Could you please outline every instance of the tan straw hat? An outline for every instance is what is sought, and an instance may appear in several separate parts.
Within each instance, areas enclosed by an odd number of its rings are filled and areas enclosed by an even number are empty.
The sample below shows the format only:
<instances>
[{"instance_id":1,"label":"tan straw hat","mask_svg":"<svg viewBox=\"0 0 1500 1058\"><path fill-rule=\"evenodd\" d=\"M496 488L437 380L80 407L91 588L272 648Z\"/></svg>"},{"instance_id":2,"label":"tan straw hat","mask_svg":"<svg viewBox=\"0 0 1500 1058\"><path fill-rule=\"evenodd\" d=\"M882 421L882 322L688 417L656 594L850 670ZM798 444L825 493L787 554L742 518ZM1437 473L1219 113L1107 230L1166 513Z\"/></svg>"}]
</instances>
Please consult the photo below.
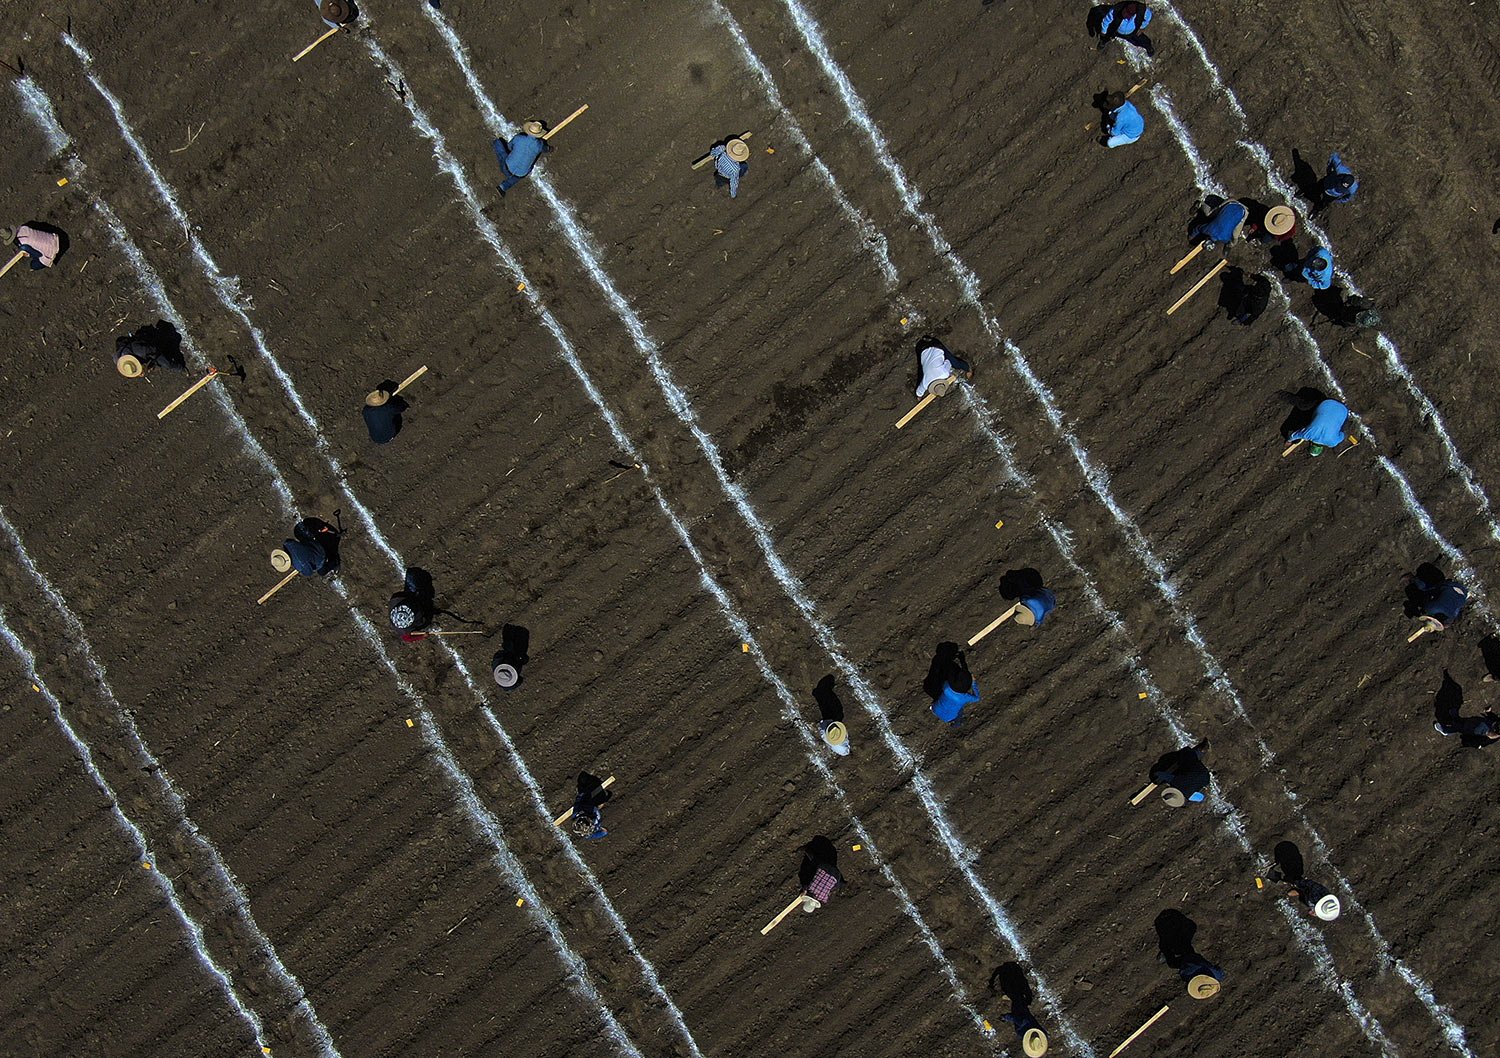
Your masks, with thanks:
<instances>
[{"instance_id":1,"label":"tan straw hat","mask_svg":"<svg viewBox=\"0 0 1500 1058\"><path fill-rule=\"evenodd\" d=\"M127 378L138 378L144 374L144 367L138 358L131 354L125 353L116 358L116 367L120 374Z\"/></svg>"},{"instance_id":2,"label":"tan straw hat","mask_svg":"<svg viewBox=\"0 0 1500 1058\"><path fill-rule=\"evenodd\" d=\"M1220 989L1220 982L1208 974L1197 974L1188 982L1188 992L1191 997L1197 1000L1206 1000L1216 995Z\"/></svg>"},{"instance_id":3,"label":"tan straw hat","mask_svg":"<svg viewBox=\"0 0 1500 1058\"><path fill-rule=\"evenodd\" d=\"M271 564L276 571L284 573L290 571L292 567L292 561L290 556L284 549L278 548L271 553Z\"/></svg>"},{"instance_id":4,"label":"tan straw hat","mask_svg":"<svg viewBox=\"0 0 1500 1058\"><path fill-rule=\"evenodd\" d=\"M1182 791L1172 786L1168 785L1163 787L1161 791L1161 798L1168 806L1175 808L1182 807L1188 802Z\"/></svg>"},{"instance_id":5,"label":"tan straw hat","mask_svg":"<svg viewBox=\"0 0 1500 1058\"><path fill-rule=\"evenodd\" d=\"M340 25L347 23L352 17L352 10L346 0L322 0L320 12L325 19Z\"/></svg>"},{"instance_id":6,"label":"tan straw hat","mask_svg":"<svg viewBox=\"0 0 1500 1058\"><path fill-rule=\"evenodd\" d=\"M367 406L374 407L379 407L387 403L389 396L384 390L377 389L368 394L365 402Z\"/></svg>"},{"instance_id":7,"label":"tan straw hat","mask_svg":"<svg viewBox=\"0 0 1500 1058\"><path fill-rule=\"evenodd\" d=\"M1335 921L1339 916L1342 907L1337 897L1331 894L1325 896L1318 900L1314 908L1314 915L1324 921Z\"/></svg>"},{"instance_id":8,"label":"tan straw hat","mask_svg":"<svg viewBox=\"0 0 1500 1058\"><path fill-rule=\"evenodd\" d=\"M804 894L802 898L803 902L802 907L805 913L811 913L821 908L822 904L819 900L809 895Z\"/></svg>"},{"instance_id":9,"label":"tan straw hat","mask_svg":"<svg viewBox=\"0 0 1500 1058\"><path fill-rule=\"evenodd\" d=\"M545 131L543 124L538 120L529 120L522 123L522 129L525 134L537 137L542 136Z\"/></svg>"},{"instance_id":10,"label":"tan straw hat","mask_svg":"<svg viewBox=\"0 0 1500 1058\"><path fill-rule=\"evenodd\" d=\"M1265 219L1265 229L1269 234L1278 236L1286 234L1294 228L1296 220L1295 213L1287 206L1276 206L1269 210Z\"/></svg>"},{"instance_id":11,"label":"tan straw hat","mask_svg":"<svg viewBox=\"0 0 1500 1058\"><path fill-rule=\"evenodd\" d=\"M1036 617L1034 612L1022 602L1018 607L1015 613L1014 620L1016 624L1024 626L1033 626L1036 622Z\"/></svg>"},{"instance_id":12,"label":"tan straw hat","mask_svg":"<svg viewBox=\"0 0 1500 1058\"><path fill-rule=\"evenodd\" d=\"M15 243L17 237L15 229L11 227L0 227L0 240L7 244Z\"/></svg>"},{"instance_id":13,"label":"tan straw hat","mask_svg":"<svg viewBox=\"0 0 1500 1058\"><path fill-rule=\"evenodd\" d=\"M1030 1058L1040 1058L1047 1053L1048 1041L1046 1034L1038 1028L1031 1028L1026 1031L1022 1039L1023 1052Z\"/></svg>"},{"instance_id":14,"label":"tan straw hat","mask_svg":"<svg viewBox=\"0 0 1500 1058\"><path fill-rule=\"evenodd\" d=\"M750 150L743 140L737 138L733 138L728 141L726 145L726 150L729 157L738 162L747 162L750 156Z\"/></svg>"},{"instance_id":15,"label":"tan straw hat","mask_svg":"<svg viewBox=\"0 0 1500 1058\"><path fill-rule=\"evenodd\" d=\"M952 387L956 381L956 375L950 375L945 378L937 380L930 384L928 388L928 392L933 395L940 397L945 395Z\"/></svg>"},{"instance_id":16,"label":"tan straw hat","mask_svg":"<svg viewBox=\"0 0 1500 1058\"><path fill-rule=\"evenodd\" d=\"M839 746L847 741L847 729L843 723L835 721L828 724L824 730L823 737L830 746Z\"/></svg>"}]
</instances>

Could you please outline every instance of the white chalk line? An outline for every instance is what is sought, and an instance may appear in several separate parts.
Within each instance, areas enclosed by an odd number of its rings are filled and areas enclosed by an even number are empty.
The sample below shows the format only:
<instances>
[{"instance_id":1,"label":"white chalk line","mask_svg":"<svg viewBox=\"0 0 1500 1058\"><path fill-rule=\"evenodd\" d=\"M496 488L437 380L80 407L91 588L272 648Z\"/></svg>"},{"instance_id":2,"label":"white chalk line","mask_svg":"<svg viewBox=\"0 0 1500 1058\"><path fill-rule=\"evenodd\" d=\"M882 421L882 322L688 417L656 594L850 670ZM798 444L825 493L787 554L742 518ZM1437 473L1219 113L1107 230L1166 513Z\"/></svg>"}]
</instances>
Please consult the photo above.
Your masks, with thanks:
<instances>
[{"instance_id":1,"label":"white chalk line","mask_svg":"<svg viewBox=\"0 0 1500 1058\"><path fill-rule=\"evenodd\" d=\"M552 210L555 221L584 267L626 327L675 416L689 430L711 466L720 485L751 530L773 575L813 630L816 638L875 722L884 742L902 768L912 770L911 784L954 863L989 914L997 933L1023 962L1034 963L1028 949L1002 905L979 878L973 866L979 855L958 836L919 761L895 732L873 690L844 655L843 648L806 595L800 580L782 562L769 530L752 507L743 489L729 477L716 443L700 425L690 399L673 380L638 315L601 267L591 240L581 231L570 209L539 172L532 177ZM482 90L457 35L445 34L456 62L464 69L472 90L496 133L509 127ZM1033 966L1038 993L1054 1013L1063 1034L1080 1054L1091 1057L1093 1050L1074 1030L1058 998ZM440 134L416 107L409 94L402 99L433 146L442 167L459 184L461 171L442 145ZM498 235L491 239L488 221L482 217L466 181L459 187L487 241L498 242ZM500 256L507 269L523 283L525 274L508 250ZM634 453L612 416L606 417L619 445ZM379 62L394 70L398 69L372 41L366 41ZM569 365L578 373L582 368L569 353ZM428 8L428 14L441 31L444 27Z\"/></svg>"},{"instance_id":2,"label":"white chalk line","mask_svg":"<svg viewBox=\"0 0 1500 1058\"><path fill-rule=\"evenodd\" d=\"M888 174L909 215L929 237L936 253L947 265L970 307L977 313L989 337L1007 354L1008 360L1040 404L1055 433L1066 442L1090 489L1115 519L1133 553L1154 579L1156 588L1170 607L1199 656L1212 683L1227 693L1238 714L1249 723L1243 705L1216 658L1208 650L1192 614L1180 603L1178 590L1135 522L1115 502L1107 473L1095 467L1085 448L1067 425L1052 393L1037 377L1017 345L1007 338L979 296L982 287L976 274L963 262L936 222L920 205L920 195L911 185L845 73L833 59L819 29L798 0L782 1L808 48L838 92L852 121L865 133L878 163ZM1375 1046L1386 1047L1384 1032L1371 1033L1379 1027L1362 1007L1353 1006L1352 988L1340 988L1349 1012ZM1262 752L1269 752L1262 740L1257 740Z\"/></svg>"},{"instance_id":3,"label":"white chalk line","mask_svg":"<svg viewBox=\"0 0 1500 1058\"><path fill-rule=\"evenodd\" d=\"M1387 369L1400 380L1425 419L1431 423L1442 446L1449 470L1458 476L1477 505L1493 540L1500 543L1500 532L1490 500L1474 472L1462 458L1435 404L1420 387L1406 365L1397 345L1383 331L1377 333L1376 342L1384 355ZM1298 197L1294 189L1281 175L1264 145L1249 138L1249 120L1236 95L1227 85L1196 32L1170 2L1163 0L1156 7L1177 28L1195 53L1217 92L1224 98L1240 127L1242 137L1236 141L1260 166L1268 183L1288 205L1293 205ZM1303 228L1334 254L1337 274L1354 295L1364 296L1351 273L1337 265L1340 256L1328 235L1305 210L1299 210Z\"/></svg>"},{"instance_id":4,"label":"white chalk line","mask_svg":"<svg viewBox=\"0 0 1500 1058\"><path fill-rule=\"evenodd\" d=\"M269 1047L260 1018L242 998L229 976L209 952L201 926L182 905L172 879L162 870L143 833L133 820L125 814L113 789L96 766L90 747L76 732L64 714L61 702L38 671L35 656L10 627L4 611L0 607L0 633L48 704L52 719L70 743L91 780L108 802L116 823L134 842L138 861L152 866L148 873L162 894L186 936L197 961L209 974L236 1014L247 1025L263 1052Z\"/></svg>"},{"instance_id":5,"label":"white chalk line","mask_svg":"<svg viewBox=\"0 0 1500 1058\"><path fill-rule=\"evenodd\" d=\"M628 1058L642 1058L641 1053L595 987L583 960L572 950L557 922L509 850L497 819L474 797L472 785L443 740L437 724L430 719L425 701L399 672L374 627L356 609L342 582L331 581L363 636L421 718L422 738L445 772L458 787L459 800L479 833L492 845L494 861L514 889L527 897L526 912L544 929L566 970L570 986L597 1010L609 1038ZM219 405L231 418L247 447L269 473L289 519L300 516L283 475L249 431L248 426L223 387L215 387ZM183 337L184 348L198 356L185 322L171 303L155 274L148 268L138 274L163 317L174 321ZM44 109L28 108L50 139L68 142L48 99ZM110 231L129 260L144 265L140 252L116 217ZM89 198L106 219L115 218L112 209L95 194ZM128 136L146 167L155 175L155 171L131 132ZM191 240L198 241L180 208L175 212ZM81 46L74 47L87 68L93 63ZM117 119L123 133L129 130L116 101ZM113 99L90 72L89 78L108 100ZM216 283L214 288L223 296L224 286ZM168 201L176 205L168 190Z\"/></svg>"}]
</instances>

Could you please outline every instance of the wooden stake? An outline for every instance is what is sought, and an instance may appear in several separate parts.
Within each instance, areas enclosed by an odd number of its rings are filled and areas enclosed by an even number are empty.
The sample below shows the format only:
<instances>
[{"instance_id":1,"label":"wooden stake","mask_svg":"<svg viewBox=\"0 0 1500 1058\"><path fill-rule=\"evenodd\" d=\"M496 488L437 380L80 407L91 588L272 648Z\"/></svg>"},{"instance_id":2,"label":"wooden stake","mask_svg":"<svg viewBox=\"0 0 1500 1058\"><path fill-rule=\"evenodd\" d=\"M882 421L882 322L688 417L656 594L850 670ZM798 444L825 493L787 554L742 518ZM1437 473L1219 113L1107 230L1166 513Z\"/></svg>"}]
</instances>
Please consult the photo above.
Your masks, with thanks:
<instances>
[{"instance_id":1,"label":"wooden stake","mask_svg":"<svg viewBox=\"0 0 1500 1058\"><path fill-rule=\"evenodd\" d=\"M295 63L304 57L319 45L332 36L339 32L343 27L341 26L335 26L327 31L297 54L293 56L291 61Z\"/></svg>"},{"instance_id":2,"label":"wooden stake","mask_svg":"<svg viewBox=\"0 0 1500 1058\"><path fill-rule=\"evenodd\" d=\"M1142 80L1130 88L1125 94L1125 98L1127 99L1147 83L1147 80ZM1091 122L1085 126L1085 131L1090 131L1093 127L1095 123Z\"/></svg>"},{"instance_id":3,"label":"wooden stake","mask_svg":"<svg viewBox=\"0 0 1500 1058\"><path fill-rule=\"evenodd\" d=\"M1348 447L1341 451L1336 458L1341 458L1360 443L1357 436L1353 435L1347 436Z\"/></svg>"},{"instance_id":4,"label":"wooden stake","mask_svg":"<svg viewBox=\"0 0 1500 1058\"><path fill-rule=\"evenodd\" d=\"M983 639L1015 614L1020 608L1022 604L1018 602L974 636L966 643L970 648Z\"/></svg>"},{"instance_id":5,"label":"wooden stake","mask_svg":"<svg viewBox=\"0 0 1500 1058\"><path fill-rule=\"evenodd\" d=\"M1110 1054L1109 1058L1115 1058L1169 1010L1169 1005L1164 1005Z\"/></svg>"},{"instance_id":6,"label":"wooden stake","mask_svg":"<svg viewBox=\"0 0 1500 1058\"><path fill-rule=\"evenodd\" d=\"M1194 295L1228 265L1228 258L1221 260L1175 303L1167 311L1167 315L1172 315L1183 304Z\"/></svg>"},{"instance_id":7,"label":"wooden stake","mask_svg":"<svg viewBox=\"0 0 1500 1058\"><path fill-rule=\"evenodd\" d=\"M1439 629L1431 623L1424 623L1424 625L1407 638L1407 642L1411 643L1421 636Z\"/></svg>"},{"instance_id":8,"label":"wooden stake","mask_svg":"<svg viewBox=\"0 0 1500 1058\"><path fill-rule=\"evenodd\" d=\"M1286 458L1290 455L1299 447L1304 443L1306 439L1299 439L1286 447L1282 453L1282 458Z\"/></svg>"},{"instance_id":9,"label":"wooden stake","mask_svg":"<svg viewBox=\"0 0 1500 1058\"><path fill-rule=\"evenodd\" d=\"M1207 242L1200 242L1185 256L1174 265L1168 275L1175 275L1184 267L1193 260L1201 253Z\"/></svg>"},{"instance_id":10,"label":"wooden stake","mask_svg":"<svg viewBox=\"0 0 1500 1058\"><path fill-rule=\"evenodd\" d=\"M608 484L625 474L629 473L633 470L638 470L642 469L641 465L637 463L632 466L633 467L622 469L610 478L605 480L602 484Z\"/></svg>"},{"instance_id":11,"label":"wooden stake","mask_svg":"<svg viewBox=\"0 0 1500 1058\"><path fill-rule=\"evenodd\" d=\"M428 369L426 365L423 365L404 380L396 389L392 395L397 395L410 385L420 378Z\"/></svg>"},{"instance_id":12,"label":"wooden stake","mask_svg":"<svg viewBox=\"0 0 1500 1058\"><path fill-rule=\"evenodd\" d=\"M7 262L3 268L0 268L0 278L4 275L20 261L28 256L27 252L23 250L18 252Z\"/></svg>"},{"instance_id":13,"label":"wooden stake","mask_svg":"<svg viewBox=\"0 0 1500 1058\"><path fill-rule=\"evenodd\" d=\"M571 819L574 813L574 809L570 807L567 811L554 820L554 826L561 826ZM615 776L611 775L600 784L600 789L608 788L615 780Z\"/></svg>"},{"instance_id":14,"label":"wooden stake","mask_svg":"<svg viewBox=\"0 0 1500 1058\"><path fill-rule=\"evenodd\" d=\"M162 419L220 374L216 368L211 368L209 373L176 398L166 407L158 413L158 420Z\"/></svg>"},{"instance_id":15,"label":"wooden stake","mask_svg":"<svg viewBox=\"0 0 1500 1058\"><path fill-rule=\"evenodd\" d=\"M463 630L443 631L423 631L408 633L412 637L444 636L463 635L468 634L483 635L488 633L481 630Z\"/></svg>"},{"instance_id":16,"label":"wooden stake","mask_svg":"<svg viewBox=\"0 0 1500 1058\"><path fill-rule=\"evenodd\" d=\"M589 104L584 104L557 125L547 132L540 138L545 141L549 140L552 136L565 127L589 108Z\"/></svg>"},{"instance_id":17,"label":"wooden stake","mask_svg":"<svg viewBox=\"0 0 1500 1058\"><path fill-rule=\"evenodd\" d=\"M706 154L692 164L692 170L698 170L712 159L712 152ZM747 131L735 137L743 141L752 137L753 133L750 131Z\"/></svg>"},{"instance_id":18,"label":"wooden stake","mask_svg":"<svg viewBox=\"0 0 1500 1058\"><path fill-rule=\"evenodd\" d=\"M257 605L262 605L275 594L293 580L298 574L297 570L292 570L285 575L281 581L280 581L257 600Z\"/></svg>"},{"instance_id":19,"label":"wooden stake","mask_svg":"<svg viewBox=\"0 0 1500 1058\"><path fill-rule=\"evenodd\" d=\"M930 392L917 403L917 404L896 423L896 429L901 429L936 398L937 394Z\"/></svg>"},{"instance_id":20,"label":"wooden stake","mask_svg":"<svg viewBox=\"0 0 1500 1058\"><path fill-rule=\"evenodd\" d=\"M1137 806L1153 792L1158 786L1157 782L1152 782L1131 799L1130 806Z\"/></svg>"},{"instance_id":21,"label":"wooden stake","mask_svg":"<svg viewBox=\"0 0 1500 1058\"><path fill-rule=\"evenodd\" d=\"M794 900L760 931L761 935L765 936L778 925L793 911L802 905L803 901L803 897L799 894Z\"/></svg>"}]
</instances>

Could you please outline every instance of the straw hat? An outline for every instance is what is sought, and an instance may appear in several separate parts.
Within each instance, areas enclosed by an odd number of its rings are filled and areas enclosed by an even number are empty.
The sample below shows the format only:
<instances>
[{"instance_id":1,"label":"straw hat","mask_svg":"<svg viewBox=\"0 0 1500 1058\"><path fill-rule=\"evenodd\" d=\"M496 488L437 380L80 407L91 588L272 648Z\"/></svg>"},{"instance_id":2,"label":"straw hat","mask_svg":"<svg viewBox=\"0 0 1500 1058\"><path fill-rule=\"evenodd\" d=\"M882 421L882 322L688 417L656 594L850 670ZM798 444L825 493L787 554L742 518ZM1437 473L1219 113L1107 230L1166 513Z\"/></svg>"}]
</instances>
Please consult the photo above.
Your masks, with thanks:
<instances>
[{"instance_id":1,"label":"straw hat","mask_svg":"<svg viewBox=\"0 0 1500 1058\"><path fill-rule=\"evenodd\" d=\"M1333 921L1337 919L1341 910L1341 906L1337 897L1331 894L1320 898L1314 907L1314 915L1324 921Z\"/></svg>"},{"instance_id":2,"label":"straw hat","mask_svg":"<svg viewBox=\"0 0 1500 1058\"><path fill-rule=\"evenodd\" d=\"M1206 1000L1216 995L1220 989L1220 982L1208 974L1197 974L1188 983L1188 992L1191 997L1197 1000Z\"/></svg>"},{"instance_id":3,"label":"straw hat","mask_svg":"<svg viewBox=\"0 0 1500 1058\"><path fill-rule=\"evenodd\" d=\"M1036 624L1036 616L1029 606L1022 602L1016 612L1014 618L1016 624L1024 626L1032 626Z\"/></svg>"},{"instance_id":4,"label":"straw hat","mask_svg":"<svg viewBox=\"0 0 1500 1058\"><path fill-rule=\"evenodd\" d=\"M821 908L822 903L815 898L804 894L802 907L805 913L811 913Z\"/></svg>"},{"instance_id":5,"label":"straw hat","mask_svg":"<svg viewBox=\"0 0 1500 1058\"><path fill-rule=\"evenodd\" d=\"M1046 1034L1041 1030L1034 1027L1026 1031L1022 1039L1023 1052L1030 1058L1040 1058L1047 1053L1048 1041Z\"/></svg>"},{"instance_id":6,"label":"straw hat","mask_svg":"<svg viewBox=\"0 0 1500 1058\"><path fill-rule=\"evenodd\" d=\"M750 156L750 150L743 140L737 138L733 138L728 141L726 145L726 150L729 157L738 162L747 162Z\"/></svg>"},{"instance_id":7,"label":"straw hat","mask_svg":"<svg viewBox=\"0 0 1500 1058\"><path fill-rule=\"evenodd\" d=\"M322 17L331 22L342 25L348 22L352 17L352 11L350 5L344 0L322 0L320 11Z\"/></svg>"},{"instance_id":8,"label":"straw hat","mask_svg":"<svg viewBox=\"0 0 1500 1058\"><path fill-rule=\"evenodd\" d=\"M15 229L10 227L0 227L0 240L7 244L15 243L17 237Z\"/></svg>"},{"instance_id":9,"label":"straw hat","mask_svg":"<svg viewBox=\"0 0 1500 1058\"><path fill-rule=\"evenodd\" d=\"M492 673L496 683L503 689L512 689L519 683L519 673L513 664L501 663L494 666Z\"/></svg>"},{"instance_id":10,"label":"straw hat","mask_svg":"<svg viewBox=\"0 0 1500 1058\"><path fill-rule=\"evenodd\" d=\"M930 394L940 397L945 395L952 387L956 382L956 375L950 375L945 378L937 380L929 385L928 390Z\"/></svg>"},{"instance_id":11,"label":"straw hat","mask_svg":"<svg viewBox=\"0 0 1500 1058\"><path fill-rule=\"evenodd\" d=\"M368 394L365 401L366 405L372 407L379 407L387 403L389 396L384 390L377 389Z\"/></svg>"},{"instance_id":12,"label":"straw hat","mask_svg":"<svg viewBox=\"0 0 1500 1058\"><path fill-rule=\"evenodd\" d=\"M271 553L271 564L276 571L284 573L289 571L292 567L292 561L290 556L284 549L278 548Z\"/></svg>"},{"instance_id":13,"label":"straw hat","mask_svg":"<svg viewBox=\"0 0 1500 1058\"><path fill-rule=\"evenodd\" d=\"M522 129L525 134L536 137L542 136L545 131L543 124L538 120L529 120L522 123Z\"/></svg>"},{"instance_id":14,"label":"straw hat","mask_svg":"<svg viewBox=\"0 0 1500 1058\"><path fill-rule=\"evenodd\" d=\"M116 367L120 374L127 378L138 378L144 374L144 368L140 360L132 354L125 353L116 358Z\"/></svg>"},{"instance_id":15,"label":"straw hat","mask_svg":"<svg viewBox=\"0 0 1500 1058\"><path fill-rule=\"evenodd\" d=\"M1269 234L1277 236L1288 234L1295 226L1296 220L1295 213L1287 206L1276 206L1269 210L1265 218L1265 229Z\"/></svg>"},{"instance_id":16,"label":"straw hat","mask_svg":"<svg viewBox=\"0 0 1500 1058\"><path fill-rule=\"evenodd\" d=\"M1161 792L1161 799L1168 805L1174 808L1183 807L1188 801L1182 791L1169 785L1164 787Z\"/></svg>"}]
</instances>

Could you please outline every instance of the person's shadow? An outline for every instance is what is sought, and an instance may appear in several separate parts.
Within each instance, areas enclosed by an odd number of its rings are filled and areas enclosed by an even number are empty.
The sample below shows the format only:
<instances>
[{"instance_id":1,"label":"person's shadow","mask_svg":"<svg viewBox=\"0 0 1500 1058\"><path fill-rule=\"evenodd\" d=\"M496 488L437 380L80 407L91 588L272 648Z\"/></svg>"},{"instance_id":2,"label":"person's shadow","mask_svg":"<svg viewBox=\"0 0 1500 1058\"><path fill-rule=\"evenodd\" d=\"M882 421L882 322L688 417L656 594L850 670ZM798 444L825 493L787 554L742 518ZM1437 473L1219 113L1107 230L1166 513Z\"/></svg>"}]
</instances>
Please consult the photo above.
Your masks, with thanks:
<instances>
[{"instance_id":1,"label":"person's shadow","mask_svg":"<svg viewBox=\"0 0 1500 1058\"><path fill-rule=\"evenodd\" d=\"M1269 257L1271 264L1279 270L1284 272L1289 265L1300 262L1303 256L1302 252L1297 248L1295 238L1285 240L1279 240L1270 248Z\"/></svg>"},{"instance_id":2,"label":"person's shadow","mask_svg":"<svg viewBox=\"0 0 1500 1058\"><path fill-rule=\"evenodd\" d=\"M172 323L159 319L156 323L141 328L140 332L148 343L155 349L158 361L164 366L181 371L186 369L186 363L182 348L183 340L181 335ZM243 377L242 368L239 374Z\"/></svg>"},{"instance_id":3,"label":"person's shadow","mask_svg":"<svg viewBox=\"0 0 1500 1058\"><path fill-rule=\"evenodd\" d=\"M1108 90L1101 90L1093 97L1092 106L1099 111L1100 117L1099 127L1103 129L1105 121L1112 108L1110 104L1110 97L1114 94Z\"/></svg>"},{"instance_id":4,"label":"person's shadow","mask_svg":"<svg viewBox=\"0 0 1500 1058\"><path fill-rule=\"evenodd\" d=\"M1254 323L1268 307L1271 293L1270 280L1259 274L1251 276L1238 266L1232 266L1224 271L1222 276L1218 304L1232 322L1248 326Z\"/></svg>"},{"instance_id":5,"label":"person's shadow","mask_svg":"<svg viewBox=\"0 0 1500 1058\"><path fill-rule=\"evenodd\" d=\"M1448 579L1441 569L1431 562L1424 562L1417 567L1412 578L1407 581L1405 588L1405 601L1402 613L1408 618L1416 618L1422 615L1427 595L1416 585L1418 580L1430 585L1440 584Z\"/></svg>"},{"instance_id":6,"label":"person's shadow","mask_svg":"<svg viewBox=\"0 0 1500 1058\"><path fill-rule=\"evenodd\" d=\"M1448 670L1444 668L1441 684L1434 697L1434 719L1445 726L1458 726L1460 714L1464 699L1462 687L1452 677Z\"/></svg>"},{"instance_id":7,"label":"person's shadow","mask_svg":"<svg viewBox=\"0 0 1500 1058\"><path fill-rule=\"evenodd\" d=\"M1002 964L993 971L989 981L989 991L992 995L997 993L1005 995L1015 1007L1029 1007L1034 1000L1033 992L1021 967L1014 960Z\"/></svg>"},{"instance_id":8,"label":"person's shadow","mask_svg":"<svg viewBox=\"0 0 1500 1058\"><path fill-rule=\"evenodd\" d=\"M1154 922L1161 958L1172 969L1179 969L1193 961L1206 961L1195 950L1193 944L1197 928L1196 923L1182 912L1175 909L1166 909L1159 914Z\"/></svg>"},{"instance_id":9,"label":"person's shadow","mask_svg":"<svg viewBox=\"0 0 1500 1058\"><path fill-rule=\"evenodd\" d=\"M837 870L837 850L830 838L819 834L802 847L803 856L799 869L799 884L804 888L811 883L819 865L824 865Z\"/></svg>"},{"instance_id":10,"label":"person's shadow","mask_svg":"<svg viewBox=\"0 0 1500 1058\"><path fill-rule=\"evenodd\" d=\"M1326 318L1336 326L1345 327L1351 323L1350 315L1346 308L1342 292L1338 287L1331 286L1327 289L1312 292L1311 304L1316 314Z\"/></svg>"},{"instance_id":11,"label":"person's shadow","mask_svg":"<svg viewBox=\"0 0 1500 1058\"><path fill-rule=\"evenodd\" d=\"M813 689L812 694L820 713L820 720L824 722L842 721L844 717L844 707L835 690L835 677L830 674L823 677Z\"/></svg>"},{"instance_id":12,"label":"person's shadow","mask_svg":"<svg viewBox=\"0 0 1500 1058\"><path fill-rule=\"evenodd\" d=\"M1152 767L1148 775L1155 782L1154 776L1161 772L1170 772L1175 774L1180 770L1190 768L1201 761L1203 752L1208 748L1208 740L1204 739L1195 745L1170 751L1161 756Z\"/></svg>"},{"instance_id":13,"label":"person's shadow","mask_svg":"<svg viewBox=\"0 0 1500 1058\"><path fill-rule=\"evenodd\" d=\"M1310 203L1317 204L1321 197L1320 187L1321 179L1316 169L1303 156L1298 149L1293 148L1291 153L1293 168L1290 179L1300 195Z\"/></svg>"},{"instance_id":14,"label":"person's shadow","mask_svg":"<svg viewBox=\"0 0 1500 1058\"><path fill-rule=\"evenodd\" d=\"M1027 567L1006 571L999 580L999 592L1005 600L1013 602L1036 594L1045 588L1044 579L1038 570Z\"/></svg>"},{"instance_id":15,"label":"person's shadow","mask_svg":"<svg viewBox=\"0 0 1500 1058\"><path fill-rule=\"evenodd\" d=\"M923 689L934 702L941 696L948 679L955 669L967 670L966 662L962 651L955 642L940 642L937 647L930 664L929 671L923 682Z\"/></svg>"},{"instance_id":16,"label":"person's shadow","mask_svg":"<svg viewBox=\"0 0 1500 1058\"><path fill-rule=\"evenodd\" d=\"M1486 671L1485 682L1493 682L1500 681L1500 637L1490 635L1484 637L1478 644Z\"/></svg>"},{"instance_id":17,"label":"person's shadow","mask_svg":"<svg viewBox=\"0 0 1500 1058\"><path fill-rule=\"evenodd\" d=\"M1293 408L1281 425L1281 435L1283 439L1289 439L1291 433L1305 428L1312 423L1318 404L1326 398L1326 394L1313 387L1303 387L1294 393L1283 391L1283 395L1291 400Z\"/></svg>"},{"instance_id":18,"label":"person's shadow","mask_svg":"<svg viewBox=\"0 0 1500 1058\"><path fill-rule=\"evenodd\" d=\"M1305 874L1305 863L1300 849L1294 842L1286 840L1277 843L1272 852L1275 868L1274 880L1292 884L1302 879Z\"/></svg>"}]
</instances>

